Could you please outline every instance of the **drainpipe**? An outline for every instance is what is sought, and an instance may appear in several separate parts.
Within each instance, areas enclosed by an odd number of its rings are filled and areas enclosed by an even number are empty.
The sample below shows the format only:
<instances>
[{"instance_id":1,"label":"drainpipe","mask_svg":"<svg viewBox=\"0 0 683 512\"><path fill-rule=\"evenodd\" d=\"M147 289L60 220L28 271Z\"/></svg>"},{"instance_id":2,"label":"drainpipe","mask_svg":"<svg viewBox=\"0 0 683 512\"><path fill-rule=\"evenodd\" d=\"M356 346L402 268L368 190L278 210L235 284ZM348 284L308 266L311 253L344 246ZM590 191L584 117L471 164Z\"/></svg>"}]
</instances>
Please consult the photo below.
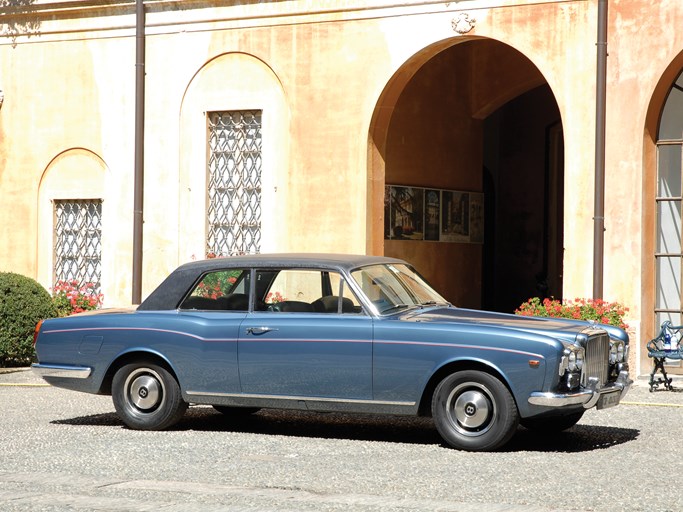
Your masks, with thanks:
<instances>
[{"instance_id":1,"label":"drainpipe","mask_svg":"<svg viewBox=\"0 0 683 512\"><path fill-rule=\"evenodd\" d=\"M607 42L608 0L598 0L597 66L596 87L596 120L595 153L594 242L593 283L593 299L603 299L604 228L605 164L605 136L606 114L606 81L607 59Z\"/></svg>"},{"instance_id":2,"label":"drainpipe","mask_svg":"<svg viewBox=\"0 0 683 512\"><path fill-rule=\"evenodd\" d=\"M132 304L141 304L142 276L143 231L144 185L144 128L145 86L145 21L144 0L136 0L136 85L135 108L135 151L134 174L134 213L132 288Z\"/></svg>"}]
</instances>

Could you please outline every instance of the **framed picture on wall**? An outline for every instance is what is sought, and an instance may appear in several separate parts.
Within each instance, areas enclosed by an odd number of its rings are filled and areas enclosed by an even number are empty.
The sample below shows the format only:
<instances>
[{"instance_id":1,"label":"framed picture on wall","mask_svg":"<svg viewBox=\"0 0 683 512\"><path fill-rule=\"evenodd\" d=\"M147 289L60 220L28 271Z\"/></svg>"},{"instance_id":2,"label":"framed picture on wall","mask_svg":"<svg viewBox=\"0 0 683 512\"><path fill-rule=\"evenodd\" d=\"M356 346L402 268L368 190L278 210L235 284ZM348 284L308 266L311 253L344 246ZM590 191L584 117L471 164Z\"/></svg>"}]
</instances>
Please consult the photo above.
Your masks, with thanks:
<instances>
[{"instance_id":1,"label":"framed picture on wall","mask_svg":"<svg viewBox=\"0 0 683 512\"><path fill-rule=\"evenodd\" d=\"M384 238L388 240L419 240L458 243L484 243L484 193L390 185L386 185L384 201Z\"/></svg>"},{"instance_id":2,"label":"framed picture on wall","mask_svg":"<svg viewBox=\"0 0 683 512\"><path fill-rule=\"evenodd\" d=\"M440 214L441 192L440 190L430 189L425 189L425 222L424 239L430 241L438 241L440 234Z\"/></svg>"},{"instance_id":3,"label":"framed picture on wall","mask_svg":"<svg viewBox=\"0 0 683 512\"><path fill-rule=\"evenodd\" d=\"M469 204L470 192L448 191L442 191L441 214L441 229L440 240L443 242L470 242L470 232L469 219L470 215Z\"/></svg>"},{"instance_id":4,"label":"framed picture on wall","mask_svg":"<svg viewBox=\"0 0 683 512\"><path fill-rule=\"evenodd\" d=\"M424 188L391 186L389 193L389 239L408 240L424 240Z\"/></svg>"},{"instance_id":5,"label":"framed picture on wall","mask_svg":"<svg viewBox=\"0 0 683 512\"><path fill-rule=\"evenodd\" d=\"M391 210L391 185L385 185L384 204L384 239L391 239L392 235Z\"/></svg>"},{"instance_id":6,"label":"framed picture on wall","mask_svg":"<svg viewBox=\"0 0 683 512\"><path fill-rule=\"evenodd\" d=\"M480 193L470 193L470 213L469 217L470 229L470 243L484 243L484 194Z\"/></svg>"}]
</instances>

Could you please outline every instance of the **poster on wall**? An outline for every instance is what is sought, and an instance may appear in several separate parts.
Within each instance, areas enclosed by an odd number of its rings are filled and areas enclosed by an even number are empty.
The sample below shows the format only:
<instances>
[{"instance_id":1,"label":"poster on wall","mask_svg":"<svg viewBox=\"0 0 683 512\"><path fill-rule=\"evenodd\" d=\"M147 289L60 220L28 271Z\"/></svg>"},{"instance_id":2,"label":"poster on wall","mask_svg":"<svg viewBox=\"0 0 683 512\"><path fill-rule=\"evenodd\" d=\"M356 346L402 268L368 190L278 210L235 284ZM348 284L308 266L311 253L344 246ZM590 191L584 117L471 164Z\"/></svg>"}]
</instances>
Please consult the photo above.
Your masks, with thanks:
<instances>
[{"instance_id":1,"label":"poster on wall","mask_svg":"<svg viewBox=\"0 0 683 512\"><path fill-rule=\"evenodd\" d=\"M484 197L483 193L470 193L470 243L484 243Z\"/></svg>"},{"instance_id":2,"label":"poster on wall","mask_svg":"<svg viewBox=\"0 0 683 512\"><path fill-rule=\"evenodd\" d=\"M389 212L389 239L410 240L420 240L424 239L424 188L390 186L388 206ZM384 202L386 208L387 201Z\"/></svg>"},{"instance_id":3,"label":"poster on wall","mask_svg":"<svg viewBox=\"0 0 683 512\"><path fill-rule=\"evenodd\" d=\"M424 239L430 241L439 241L440 212L441 190L425 189L425 232Z\"/></svg>"},{"instance_id":4,"label":"poster on wall","mask_svg":"<svg viewBox=\"0 0 683 512\"><path fill-rule=\"evenodd\" d=\"M441 229L440 241L447 242L469 242L469 192L446 191L442 191L442 206Z\"/></svg>"},{"instance_id":5,"label":"poster on wall","mask_svg":"<svg viewBox=\"0 0 683 512\"><path fill-rule=\"evenodd\" d=\"M389 240L419 240L458 243L484 243L484 194L482 193L400 186L385 185L385 196L384 237Z\"/></svg>"}]
</instances>

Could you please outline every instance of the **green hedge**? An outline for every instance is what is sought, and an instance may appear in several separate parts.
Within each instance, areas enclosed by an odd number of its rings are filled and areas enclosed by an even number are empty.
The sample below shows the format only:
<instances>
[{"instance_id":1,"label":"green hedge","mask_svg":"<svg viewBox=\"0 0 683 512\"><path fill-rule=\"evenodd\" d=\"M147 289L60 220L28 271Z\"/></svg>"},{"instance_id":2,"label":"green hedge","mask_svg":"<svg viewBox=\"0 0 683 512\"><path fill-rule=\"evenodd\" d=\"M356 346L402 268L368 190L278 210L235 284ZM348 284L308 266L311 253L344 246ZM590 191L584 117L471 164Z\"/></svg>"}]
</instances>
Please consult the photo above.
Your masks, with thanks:
<instances>
[{"instance_id":1,"label":"green hedge","mask_svg":"<svg viewBox=\"0 0 683 512\"><path fill-rule=\"evenodd\" d=\"M35 327L39 320L56 316L56 310L51 296L41 285L31 278L10 272L0 272L0 367L9 367L26 366L34 359L33 338Z\"/></svg>"}]
</instances>

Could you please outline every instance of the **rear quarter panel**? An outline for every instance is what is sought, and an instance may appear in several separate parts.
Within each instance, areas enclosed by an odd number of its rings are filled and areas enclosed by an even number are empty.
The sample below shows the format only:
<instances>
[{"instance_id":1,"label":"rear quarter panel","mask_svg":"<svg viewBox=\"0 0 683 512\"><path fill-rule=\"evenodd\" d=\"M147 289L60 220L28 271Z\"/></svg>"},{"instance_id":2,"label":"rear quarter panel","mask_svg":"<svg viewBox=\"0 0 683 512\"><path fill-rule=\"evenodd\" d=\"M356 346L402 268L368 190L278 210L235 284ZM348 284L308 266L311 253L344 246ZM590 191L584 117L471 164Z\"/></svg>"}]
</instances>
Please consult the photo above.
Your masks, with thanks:
<instances>
[{"instance_id":1,"label":"rear quarter panel","mask_svg":"<svg viewBox=\"0 0 683 512\"><path fill-rule=\"evenodd\" d=\"M162 312L137 312L122 314L88 315L47 320L43 323L36 347L38 361L43 364L82 366L92 368L92 373L88 379L73 379L51 378L47 381L56 386L92 393L100 393L107 374L115 363L125 357L156 357L166 362L177 377L182 390L191 387L198 390L209 389L231 392L239 390L239 377L237 367L237 331L244 318L245 313L180 313L176 311Z\"/></svg>"}]
</instances>

